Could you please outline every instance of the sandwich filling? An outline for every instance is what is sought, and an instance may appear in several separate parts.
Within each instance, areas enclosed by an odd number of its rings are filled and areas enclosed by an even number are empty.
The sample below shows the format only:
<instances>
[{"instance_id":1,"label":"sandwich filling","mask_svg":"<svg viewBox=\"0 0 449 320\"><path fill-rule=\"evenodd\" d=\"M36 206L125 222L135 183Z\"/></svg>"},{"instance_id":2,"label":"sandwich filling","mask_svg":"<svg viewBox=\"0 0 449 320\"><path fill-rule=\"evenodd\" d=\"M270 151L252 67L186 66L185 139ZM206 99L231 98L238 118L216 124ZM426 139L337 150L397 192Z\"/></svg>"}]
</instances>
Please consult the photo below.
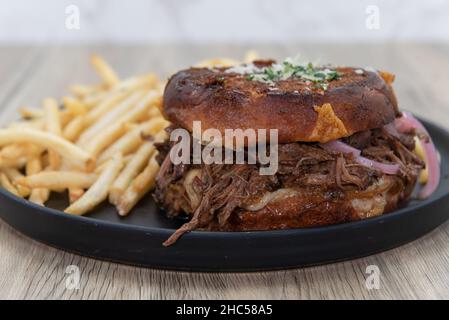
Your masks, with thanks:
<instances>
[{"instance_id":1,"label":"sandwich filling","mask_svg":"<svg viewBox=\"0 0 449 320\"><path fill-rule=\"evenodd\" d=\"M360 151L360 155L317 143L297 142L278 145L279 168L275 175L263 176L259 174L259 164L183 164L175 165L171 163L169 153L174 143L167 141L156 146L159 151L158 160L161 166L154 195L155 199L171 217L184 217L190 219L164 244L169 245L173 243L185 232L196 229L230 231L263 230L324 225L372 217L390 211L410 197L421 169L425 167L424 163L415 153L415 132L401 133L386 127L359 132L339 141L345 147ZM277 214L278 206L282 206L282 216ZM264 212L263 219L258 218L260 212ZM320 211L327 212L321 216ZM369 165L374 162L377 166Z\"/></svg>"}]
</instances>

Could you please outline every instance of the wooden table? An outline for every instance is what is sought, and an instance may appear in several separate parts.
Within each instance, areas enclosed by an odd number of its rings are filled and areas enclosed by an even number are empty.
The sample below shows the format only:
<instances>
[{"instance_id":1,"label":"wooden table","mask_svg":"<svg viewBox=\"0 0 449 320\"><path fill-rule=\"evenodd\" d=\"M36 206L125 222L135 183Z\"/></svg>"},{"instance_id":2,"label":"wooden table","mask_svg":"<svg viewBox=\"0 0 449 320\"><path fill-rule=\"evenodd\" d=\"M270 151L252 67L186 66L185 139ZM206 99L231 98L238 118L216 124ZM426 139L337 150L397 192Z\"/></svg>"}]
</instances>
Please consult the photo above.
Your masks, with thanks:
<instances>
[{"instance_id":1,"label":"wooden table","mask_svg":"<svg viewBox=\"0 0 449 320\"><path fill-rule=\"evenodd\" d=\"M0 298L13 299L232 299L246 298L279 299L364 299L449 298L449 222L420 239L396 249L357 260L309 268L271 272L220 274L216 273L187 273L146 269L95 260L64 252L36 242L20 234L4 223L0 221ZM60 97L70 83L95 82L95 76L87 63L90 52L98 52L106 57L123 76L153 70L165 77L176 70L211 56L227 56L240 58L249 47L216 46L99 47L0 47L0 100L2 124L16 117L16 108L25 105L36 105L46 96ZM280 58L300 52L305 59L360 66L370 66L391 71L397 75L395 89L401 106L449 128L449 46L435 45L392 44L370 46L364 45L269 45L253 46L265 56ZM66 268L70 265L77 265L81 271L80 290L66 290ZM378 265L380 272L380 288L369 290L365 287L366 269L370 265Z\"/></svg>"}]
</instances>

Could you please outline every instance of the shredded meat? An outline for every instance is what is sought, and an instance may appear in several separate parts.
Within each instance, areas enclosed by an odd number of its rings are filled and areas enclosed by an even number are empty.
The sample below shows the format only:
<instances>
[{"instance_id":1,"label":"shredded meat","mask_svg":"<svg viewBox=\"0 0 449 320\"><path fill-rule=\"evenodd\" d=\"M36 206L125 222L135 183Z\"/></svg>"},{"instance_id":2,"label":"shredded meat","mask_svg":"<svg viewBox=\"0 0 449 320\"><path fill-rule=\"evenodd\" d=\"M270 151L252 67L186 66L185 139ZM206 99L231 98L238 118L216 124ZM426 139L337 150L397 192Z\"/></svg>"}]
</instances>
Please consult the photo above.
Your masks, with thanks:
<instances>
[{"instance_id":1,"label":"shredded meat","mask_svg":"<svg viewBox=\"0 0 449 320\"><path fill-rule=\"evenodd\" d=\"M186 223L173 234L163 245L171 245L184 233L195 229L210 230L220 230L235 213L262 198L266 193L282 189L298 189L328 195L338 195L337 199L341 199L342 192L362 192L378 182L385 175L381 172L356 163L351 155L330 153L314 143L297 143L281 144L278 149L279 167L277 174L270 176L259 175L259 164L250 164L172 165L168 154L173 144L167 141L156 145L159 151L158 160L161 166L157 179L157 185L154 195L156 201L164 207L170 217L191 217L190 221ZM419 170L423 168L424 164L413 151L414 147L413 136L401 134L397 136L389 135L385 129L376 129L357 133L345 139L346 143L361 150L364 157L384 163L399 164L400 170L397 175L405 187L405 193L409 193L413 189ZM192 189L189 195L184 184L187 171L197 168L199 173L192 181ZM192 191L200 199L199 203L191 198ZM269 205L264 206L269 209Z\"/></svg>"}]
</instances>

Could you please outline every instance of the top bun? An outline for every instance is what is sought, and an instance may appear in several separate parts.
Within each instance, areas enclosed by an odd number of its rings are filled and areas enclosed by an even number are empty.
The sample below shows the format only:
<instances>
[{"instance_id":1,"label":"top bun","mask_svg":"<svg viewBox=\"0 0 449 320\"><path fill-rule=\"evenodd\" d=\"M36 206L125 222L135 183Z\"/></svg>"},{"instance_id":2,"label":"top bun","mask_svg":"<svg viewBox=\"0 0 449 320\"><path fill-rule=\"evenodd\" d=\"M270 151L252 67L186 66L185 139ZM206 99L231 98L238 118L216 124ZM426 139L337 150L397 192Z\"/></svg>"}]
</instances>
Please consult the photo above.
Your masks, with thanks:
<instances>
[{"instance_id":1,"label":"top bun","mask_svg":"<svg viewBox=\"0 0 449 320\"><path fill-rule=\"evenodd\" d=\"M325 142L349 136L357 132L381 127L393 121L398 113L397 102L391 84L395 76L384 72L378 72L346 67L341 67L331 70L339 75L333 79L317 82L294 76L286 78L276 78L272 81L259 75L248 73L248 65L231 68L192 68L175 73L168 82L164 92L163 113L174 125L192 131L193 121L201 121L202 130L213 128L220 130L224 134L224 129L278 129L278 143L305 142ZM275 61L255 61L251 66L259 71L271 66ZM329 70L322 67L316 70Z\"/></svg>"}]
</instances>

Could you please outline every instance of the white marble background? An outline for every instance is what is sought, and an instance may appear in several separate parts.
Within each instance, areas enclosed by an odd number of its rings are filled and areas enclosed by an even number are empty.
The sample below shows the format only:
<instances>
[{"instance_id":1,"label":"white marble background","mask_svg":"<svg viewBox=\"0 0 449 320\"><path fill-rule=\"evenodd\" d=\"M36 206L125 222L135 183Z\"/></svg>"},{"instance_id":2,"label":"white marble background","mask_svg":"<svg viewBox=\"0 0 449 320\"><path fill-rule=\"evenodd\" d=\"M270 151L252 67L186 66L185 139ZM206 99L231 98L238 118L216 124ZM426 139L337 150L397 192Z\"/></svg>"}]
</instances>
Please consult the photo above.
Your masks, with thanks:
<instances>
[{"instance_id":1,"label":"white marble background","mask_svg":"<svg viewBox=\"0 0 449 320\"><path fill-rule=\"evenodd\" d=\"M311 0L305 1L291 0L119 0L0 0L0 43L167 43L180 42L199 43L222 42L244 43L253 42L274 42L309 41L324 42L427 41L449 41L449 1L439 0ZM65 10L70 3L76 5L80 11L80 30L68 30L65 26L66 15ZM367 15L366 10L368 5L375 5L379 7L380 29L367 29L366 24Z\"/></svg>"}]
</instances>

